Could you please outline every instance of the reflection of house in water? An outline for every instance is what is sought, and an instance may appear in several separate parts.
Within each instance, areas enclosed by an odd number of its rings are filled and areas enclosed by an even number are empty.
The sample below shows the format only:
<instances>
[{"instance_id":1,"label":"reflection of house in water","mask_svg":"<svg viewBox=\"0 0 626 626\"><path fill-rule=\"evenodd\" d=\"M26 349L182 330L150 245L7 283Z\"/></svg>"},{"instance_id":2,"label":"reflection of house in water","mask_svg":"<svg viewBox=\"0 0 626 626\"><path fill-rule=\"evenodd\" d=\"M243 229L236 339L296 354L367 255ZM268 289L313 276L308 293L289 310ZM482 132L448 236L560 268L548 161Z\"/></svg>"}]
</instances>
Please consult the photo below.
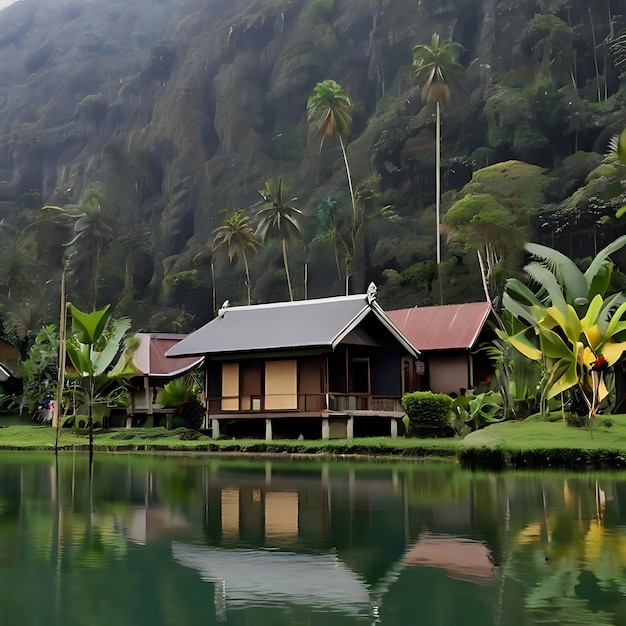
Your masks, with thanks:
<instances>
[{"instance_id":1,"label":"reflection of house in water","mask_svg":"<svg viewBox=\"0 0 626 626\"><path fill-rule=\"evenodd\" d=\"M492 584L494 579L494 569L489 550L482 542L453 536L440 536L427 534L421 537L409 550L403 558L403 565L416 566L414 565L433 567L444 570L450 578L481 584Z\"/></svg>"},{"instance_id":2,"label":"reflection of house in water","mask_svg":"<svg viewBox=\"0 0 626 626\"><path fill-rule=\"evenodd\" d=\"M334 554L302 554L264 550L229 549L196 546L174 543L172 547L174 558L183 565L197 570L204 581L216 583L216 606L221 609L259 607L279 604L307 606L311 609L339 611L353 615L368 615L371 610L369 590L363 579L348 567Z\"/></svg>"},{"instance_id":3,"label":"reflection of house in water","mask_svg":"<svg viewBox=\"0 0 626 626\"><path fill-rule=\"evenodd\" d=\"M182 515L174 511L170 507L163 505L149 506L135 507L126 515L126 520L124 524L127 538L134 543L144 545L150 540L165 536L170 536L178 534L186 534L190 529L190 524Z\"/></svg>"},{"instance_id":4,"label":"reflection of house in water","mask_svg":"<svg viewBox=\"0 0 626 626\"><path fill-rule=\"evenodd\" d=\"M213 476L207 494L206 536L210 546L173 542L173 556L180 564L196 570L204 581L213 583L218 617L227 610L271 606L297 606L371 618L378 610L388 592L403 571L415 567L437 568L450 578L486 585L493 584L493 567L489 549L483 542L449 534L424 533L424 526L410 517L424 520L422 505L409 503L402 475L388 469L333 471L327 466L320 471L304 471L300 476L275 474L268 463L266 473L241 471ZM459 525L461 533L471 524L471 513L467 510ZM470 497L465 500L465 508L470 509Z\"/></svg>"},{"instance_id":5,"label":"reflection of house in water","mask_svg":"<svg viewBox=\"0 0 626 626\"><path fill-rule=\"evenodd\" d=\"M213 476L208 491L206 533L210 546L198 546L174 542L173 555L182 565L196 569L203 580L214 583L218 612L225 609L273 605L290 605L365 617L376 611L382 594L406 549L406 529L404 523L405 500L401 482L393 471L370 469L363 471L330 471L326 465L321 471L303 471L300 475L272 473L269 463L266 473L240 472ZM359 479L367 473L367 482Z\"/></svg>"}]
</instances>

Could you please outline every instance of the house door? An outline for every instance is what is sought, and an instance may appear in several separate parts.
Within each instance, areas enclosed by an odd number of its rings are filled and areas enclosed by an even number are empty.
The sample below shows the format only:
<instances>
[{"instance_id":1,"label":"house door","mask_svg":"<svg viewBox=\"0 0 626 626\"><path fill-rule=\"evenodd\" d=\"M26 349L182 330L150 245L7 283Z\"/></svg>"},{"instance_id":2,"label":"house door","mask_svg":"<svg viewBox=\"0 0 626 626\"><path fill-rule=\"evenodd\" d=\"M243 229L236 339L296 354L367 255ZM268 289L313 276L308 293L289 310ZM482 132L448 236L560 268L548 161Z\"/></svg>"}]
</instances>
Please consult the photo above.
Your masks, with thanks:
<instances>
[{"instance_id":1,"label":"house door","mask_svg":"<svg viewBox=\"0 0 626 626\"><path fill-rule=\"evenodd\" d=\"M242 362L240 367L241 371L241 404L240 409L244 411L261 411L262 381L262 366L261 362Z\"/></svg>"},{"instance_id":2,"label":"house door","mask_svg":"<svg viewBox=\"0 0 626 626\"><path fill-rule=\"evenodd\" d=\"M348 410L366 410L370 408L370 365L369 358L353 358L349 360L348 377Z\"/></svg>"},{"instance_id":3,"label":"house door","mask_svg":"<svg viewBox=\"0 0 626 626\"><path fill-rule=\"evenodd\" d=\"M370 394L370 365L369 358L354 358L350 359L349 376L349 393L354 394Z\"/></svg>"}]
</instances>

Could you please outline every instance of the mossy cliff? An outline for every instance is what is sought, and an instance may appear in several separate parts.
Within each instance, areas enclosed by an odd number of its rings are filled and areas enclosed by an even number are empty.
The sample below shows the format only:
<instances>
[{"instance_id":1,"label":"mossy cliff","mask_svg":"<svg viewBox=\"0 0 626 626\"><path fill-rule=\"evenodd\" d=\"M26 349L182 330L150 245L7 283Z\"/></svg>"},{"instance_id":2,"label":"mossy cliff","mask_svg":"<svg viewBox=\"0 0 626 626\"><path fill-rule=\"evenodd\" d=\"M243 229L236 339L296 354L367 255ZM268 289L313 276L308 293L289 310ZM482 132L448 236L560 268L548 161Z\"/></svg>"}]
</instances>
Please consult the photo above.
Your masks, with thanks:
<instances>
[{"instance_id":1,"label":"mossy cliff","mask_svg":"<svg viewBox=\"0 0 626 626\"><path fill-rule=\"evenodd\" d=\"M212 316L212 298L244 302L243 270L211 252L212 230L222 222L221 209L254 207L265 180L282 173L298 206L308 215L303 242L290 246L293 268L308 266L308 296L339 294L344 288L333 258L332 245L320 235L314 208L329 197L348 209L349 193L338 143L329 140L319 154L319 139L308 132L305 108L315 83L331 77L345 88L354 104L352 134L346 141L352 174L364 207L364 270L352 287L356 289L373 279L383 287L380 293L389 305L429 303L432 278L419 273L434 256L434 114L405 70L415 44L429 42L434 31L463 45L464 74L443 114L442 144L444 187L458 194L477 168L513 159L539 166L546 176L575 151L604 152L608 136L624 127L619 56L608 51L624 26L612 0L590 9L587 2L490 0L246 0L140 0L130 4L119 2L21 0L0 13L0 218L12 220L24 209L26 195L39 192L42 202L62 205L78 202L89 185L99 180L109 190L109 214L122 232L144 232L144 240L134 259L132 309L153 327L194 326ZM252 261L253 298L258 302L287 297L279 246L265 246ZM481 298L480 278L458 281L459 276L476 270L459 245L445 251L451 276L449 299ZM116 302L124 289L112 251L102 278L100 298ZM297 298L305 294L301 269L295 281ZM588 171L598 162L590 156Z\"/></svg>"}]
</instances>

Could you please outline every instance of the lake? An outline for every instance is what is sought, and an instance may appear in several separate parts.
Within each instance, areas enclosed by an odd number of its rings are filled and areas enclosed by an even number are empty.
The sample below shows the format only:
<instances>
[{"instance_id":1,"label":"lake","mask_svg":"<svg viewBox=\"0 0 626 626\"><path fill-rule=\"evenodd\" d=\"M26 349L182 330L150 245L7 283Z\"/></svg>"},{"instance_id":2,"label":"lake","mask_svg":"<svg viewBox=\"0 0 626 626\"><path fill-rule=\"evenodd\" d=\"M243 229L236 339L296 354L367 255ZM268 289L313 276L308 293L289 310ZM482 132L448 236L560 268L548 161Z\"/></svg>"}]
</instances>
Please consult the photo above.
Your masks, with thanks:
<instances>
[{"instance_id":1,"label":"lake","mask_svg":"<svg viewBox=\"0 0 626 626\"><path fill-rule=\"evenodd\" d=\"M86 453L63 453L57 465L52 454L8 452L0 454L0 625L5 626L93 626L268 625L428 625L626 624L626 473L473 473L449 464L401 464L228 460L200 457L96 454L91 481Z\"/></svg>"}]
</instances>

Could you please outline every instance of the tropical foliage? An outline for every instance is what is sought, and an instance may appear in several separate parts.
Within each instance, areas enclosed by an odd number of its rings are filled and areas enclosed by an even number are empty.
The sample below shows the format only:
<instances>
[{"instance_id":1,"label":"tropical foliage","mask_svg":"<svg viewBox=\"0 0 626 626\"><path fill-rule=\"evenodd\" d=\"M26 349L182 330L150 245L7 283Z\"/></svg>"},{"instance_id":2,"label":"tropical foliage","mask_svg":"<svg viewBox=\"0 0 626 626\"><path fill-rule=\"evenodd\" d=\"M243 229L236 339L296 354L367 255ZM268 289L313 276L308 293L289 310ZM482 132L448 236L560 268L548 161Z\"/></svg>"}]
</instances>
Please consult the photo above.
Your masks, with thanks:
<instances>
[{"instance_id":1,"label":"tropical foliage","mask_svg":"<svg viewBox=\"0 0 626 626\"><path fill-rule=\"evenodd\" d=\"M165 386L158 391L156 399L157 403L165 407L170 407L176 409L173 421L173 428L184 427L194 429L200 428L205 414L205 410L199 398L200 387L196 379L191 375L177 378L168 382Z\"/></svg>"},{"instance_id":2,"label":"tropical foliage","mask_svg":"<svg viewBox=\"0 0 626 626\"><path fill-rule=\"evenodd\" d=\"M307 119L309 124L321 137L319 150L321 151L326 138L337 138L340 145L346 172L351 201L352 211L351 223L347 231L348 237L342 240L346 249L345 266L346 294L349 288L349 264L357 265L351 269L355 274L362 269L363 259L357 259L357 256L361 257L360 250L362 243L363 212L357 203L344 142L344 138L350 133L352 124L351 112L352 104L345 91L339 84L332 80L328 79L317 84L307 102ZM335 240L339 234L336 228L336 223L330 222L332 233Z\"/></svg>"},{"instance_id":3,"label":"tropical foliage","mask_svg":"<svg viewBox=\"0 0 626 626\"><path fill-rule=\"evenodd\" d=\"M612 295L608 293L613 266L609 256L626 244L626 237L622 237L608 246L597 255L584 273L569 259L555 250L535 244L527 244L526 250L538 259L526 266L525 271L537 288L535 292L515 278L507 281L503 302L504 308L516 321L517 327L512 335L499 330L500 338L507 341L527 358L542 364L544 375L542 394L546 401L569 393L574 408L578 397L584 402L590 421L594 418L601 403L609 398L608 371L621 357L626 347L626 300L621 292Z\"/></svg>"},{"instance_id":4,"label":"tropical foliage","mask_svg":"<svg viewBox=\"0 0 626 626\"><path fill-rule=\"evenodd\" d=\"M290 300L294 299L290 274L289 270L287 244L290 239L298 239L301 235L301 229L300 222L302 218L302 214L300 210L290 204L285 198L286 192L282 176L266 181L265 187L258 192L263 199L263 205L256 213L258 224L255 235L263 242L278 238L282 244L282 253Z\"/></svg>"},{"instance_id":5,"label":"tropical foliage","mask_svg":"<svg viewBox=\"0 0 626 626\"><path fill-rule=\"evenodd\" d=\"M94 407L120 402L120 396L124 391L124 377L135 373L132 357L138 346L137 342L128 338L124 341L131 324L129 319L113 320L111 306L87 314L68 302L67 309L71 316L72 330L66 341L66 351L73 368L67 371L67 378L70 383L71 394L79 411L82 406L86 409L90 451L93 447Z\"/></svg>"},{"instance_id":6,"label":"tropical foliage","mask_svg":"<svg viewBox=\"0 0 626 626\"><path fill-rule=\"evenodd\" d=\"M250 275L247 252L253 252L260 246L260 242L256 239L253 228L250 223L250 218L243 209L233 211L226 211L223 224L213 231L215 235L212 246L214 251L224 246L227 250L228 258L231 263L240 255L243 259L245 270L248 306L251 304L251 288Z\"/></svg>"},{"instance_id":7,"label":"tropical foliage","mask_svg":"<svg viewBox=\"0 0 626 626\"><path fill-rule=\"evenodd\" d=\"M463 50L463 46L449 40L442 40L438 33L434 33L430 45L424 44L419 44L413 48L413 60L410 70L415 81L423 81L421 88L421 98L424 103L436 103L436 163L435 168L436 186L435 193L436 215L436 259L438 265L441 261L440 210L441 196L441 119L440 108L441 104L447 104L450 98L450 84L456 81L464 68L458 63L458 58Z\"/></svg>"}]
</instances>

